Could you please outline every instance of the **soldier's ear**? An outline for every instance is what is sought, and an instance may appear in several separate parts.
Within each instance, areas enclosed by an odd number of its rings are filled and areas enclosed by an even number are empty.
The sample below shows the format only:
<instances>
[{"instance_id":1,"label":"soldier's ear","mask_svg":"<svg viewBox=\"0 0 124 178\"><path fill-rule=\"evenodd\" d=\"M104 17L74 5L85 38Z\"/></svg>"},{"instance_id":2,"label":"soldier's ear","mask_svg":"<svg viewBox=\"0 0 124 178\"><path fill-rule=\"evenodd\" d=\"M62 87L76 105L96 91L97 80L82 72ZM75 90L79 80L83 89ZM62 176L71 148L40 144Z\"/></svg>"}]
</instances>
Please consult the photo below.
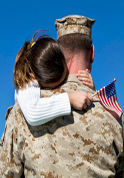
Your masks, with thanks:
<instances>
[{"instance_id":1,"label":"soldier's ear","mask_svg":"<svg viewBox=\"0 0 124 178\"><path fill-rule=\"evenodd\" d=\"M91 46L90 55L90 63L93 63L94 61L94 57L95 53L94 49L94 45Z\"/></svg>"}]
</instances>

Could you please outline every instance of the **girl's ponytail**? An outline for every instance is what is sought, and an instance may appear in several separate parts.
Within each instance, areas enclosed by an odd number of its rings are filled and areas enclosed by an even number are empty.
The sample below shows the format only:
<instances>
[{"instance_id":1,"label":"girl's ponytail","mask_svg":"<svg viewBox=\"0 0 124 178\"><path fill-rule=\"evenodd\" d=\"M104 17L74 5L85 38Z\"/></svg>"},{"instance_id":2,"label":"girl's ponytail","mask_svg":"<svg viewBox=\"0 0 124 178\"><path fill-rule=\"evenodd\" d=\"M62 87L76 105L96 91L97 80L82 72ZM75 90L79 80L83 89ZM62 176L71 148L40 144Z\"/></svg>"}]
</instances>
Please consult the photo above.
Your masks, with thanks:
<instances>
[{"instance_id":1,"label":"girl's ponytail","mask_svg":"<svg viewBox=\"0 0 124 178\"><path fill-rule=\"evenodd\" d=\"M31 45L33 43L29 42L25 42L25 43L18 53L16 58L15 63L13 74L13 80L15 89L20 89L21 87L21 89L25 88L27 83L28 83L32 80L31 71L32 73L30 65L28 61L28 54L30 53Z\"/></svg>"}]
</instances>

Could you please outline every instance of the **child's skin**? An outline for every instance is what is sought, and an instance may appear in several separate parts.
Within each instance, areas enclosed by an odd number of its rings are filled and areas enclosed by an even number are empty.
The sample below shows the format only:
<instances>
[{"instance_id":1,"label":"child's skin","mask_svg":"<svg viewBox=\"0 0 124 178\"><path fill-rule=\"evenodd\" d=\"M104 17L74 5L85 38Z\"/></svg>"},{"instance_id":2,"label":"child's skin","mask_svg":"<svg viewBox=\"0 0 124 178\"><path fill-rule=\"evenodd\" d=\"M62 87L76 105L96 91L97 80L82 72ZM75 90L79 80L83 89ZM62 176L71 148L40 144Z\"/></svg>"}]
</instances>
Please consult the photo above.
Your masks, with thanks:
<instances>
[{"instance_id":1,"label":"child's skin","mask_svg":"<svg viewBox=\"0 0 124 178\"><path fill-rule=\"evenodd\" d=\"M77 94L75 93L68 93L69 99L72 107L73 107L78 110L86 109L89 105L90 107L91 101L92 103L93 98L90 94L82 91L83 92L79 91L81 92L77 92ZM93 82L92 77L89 70L87 68L86 71L84 70L77 71L79 72L76 74L78 79L81 81L82 81L83 84L94 90L95 90L95 86ZM76 99L76 104L75 102Z\"/></svg>"},{"instance_id":2,"label":"child's skin","mask_svg":"<svg viewBox=\"0 0 124 178\"><path fill-rule=\"evenodd\" d=\"M95 86L91 75L89 70L87 68L85 72L85 70L79 70L77 74L77 78L81 81L82 81L83 84L94 90L95 90Z\"/></svg>"}]
</instances>

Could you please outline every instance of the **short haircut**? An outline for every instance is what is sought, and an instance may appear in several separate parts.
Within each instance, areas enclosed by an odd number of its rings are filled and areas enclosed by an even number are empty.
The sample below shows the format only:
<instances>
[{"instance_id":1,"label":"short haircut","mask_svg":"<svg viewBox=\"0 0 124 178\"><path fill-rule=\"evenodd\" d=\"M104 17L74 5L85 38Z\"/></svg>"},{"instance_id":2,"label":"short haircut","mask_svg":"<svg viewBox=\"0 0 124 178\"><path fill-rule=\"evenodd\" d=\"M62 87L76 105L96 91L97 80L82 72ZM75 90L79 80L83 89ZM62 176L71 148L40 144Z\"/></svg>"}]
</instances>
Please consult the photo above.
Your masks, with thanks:
<instances>
[{"instance_id":1,"label":"short haircut","mask_svg":"<svg viewBox=\"0 0 124 178\"><path fill-rule=\"evenodd\" d=\"M73 34L69 34L61 36L58 40L57 40L61 47L63 51L65 50L71 53L83 50L86 52L88 52L91 48L92 43L92 39L88 36L83 34L75 33Z\"/></svg>"}]
</instances>

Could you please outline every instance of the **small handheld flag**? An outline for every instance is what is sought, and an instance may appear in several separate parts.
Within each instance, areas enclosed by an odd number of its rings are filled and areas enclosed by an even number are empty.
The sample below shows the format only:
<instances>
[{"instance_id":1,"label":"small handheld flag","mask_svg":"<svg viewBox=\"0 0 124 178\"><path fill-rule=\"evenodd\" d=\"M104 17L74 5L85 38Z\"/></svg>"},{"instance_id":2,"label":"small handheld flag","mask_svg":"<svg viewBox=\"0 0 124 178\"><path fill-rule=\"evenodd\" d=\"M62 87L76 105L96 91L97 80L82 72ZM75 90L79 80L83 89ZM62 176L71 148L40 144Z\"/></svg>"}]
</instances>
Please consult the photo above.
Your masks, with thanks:
<instances>
[{"instance_id":1,"label":"small handheld flag","mask_svg":"<svg viewBox=\"0 0 124 178\"><path fill-rule=\"evenodd\" d=\"M95 95L97 93L101 103L106 109L113 111L119 116L117 117L120 117L122 113L122 110L118 102L116 92L115 83L116 79L114 79L114 80L104 87L103 87L94 94Z\"/></svg>"}]
</instances>

